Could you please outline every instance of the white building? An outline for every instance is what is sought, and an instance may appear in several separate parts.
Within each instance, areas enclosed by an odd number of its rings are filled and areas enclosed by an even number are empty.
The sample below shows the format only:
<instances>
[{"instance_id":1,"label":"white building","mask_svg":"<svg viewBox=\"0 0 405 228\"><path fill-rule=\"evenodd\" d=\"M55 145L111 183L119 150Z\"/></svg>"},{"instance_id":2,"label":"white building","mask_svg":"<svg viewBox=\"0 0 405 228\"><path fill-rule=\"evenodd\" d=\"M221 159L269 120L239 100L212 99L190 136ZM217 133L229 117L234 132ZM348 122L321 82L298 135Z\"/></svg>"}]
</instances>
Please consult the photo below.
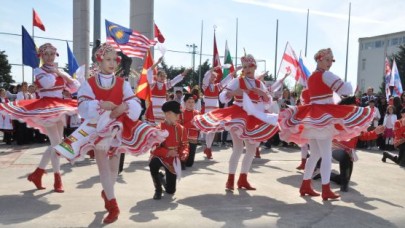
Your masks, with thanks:
<instances>
[{"instance_id":1,"label":"white building","mask_svg":"<svg viewBox=\"0 0 405 228\"><path fill-rule=\"evenodd\" d=\"M379 91L383 81L383 77L385 73L385 57L390 55L398 53L400 44L405 44L405 31L400 32L376 36L373 37L359 38L359 46L358 69L357 86L358 84L360 92L365 92L369 86L373 88L375 93L381 92Z\"/></svg>"}]
</instances>

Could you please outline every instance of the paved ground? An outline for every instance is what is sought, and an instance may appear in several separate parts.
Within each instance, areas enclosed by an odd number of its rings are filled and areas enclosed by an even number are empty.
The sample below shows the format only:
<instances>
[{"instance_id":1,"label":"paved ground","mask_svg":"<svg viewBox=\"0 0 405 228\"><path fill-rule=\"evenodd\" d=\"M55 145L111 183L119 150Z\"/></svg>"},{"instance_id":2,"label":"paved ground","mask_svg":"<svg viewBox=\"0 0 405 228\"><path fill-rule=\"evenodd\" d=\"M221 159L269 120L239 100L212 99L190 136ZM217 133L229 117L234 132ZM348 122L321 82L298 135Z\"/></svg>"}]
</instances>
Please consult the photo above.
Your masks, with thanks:
<instances>
[{"instance_id":1,"label":"paved ground","mask_svg":"<svg viewBox=\"0 0 405 228\"><path fill-rule=\"evenodd\" d=\"M263 151L261 159L255 159L248 179L253 186L257 187L256 191L236 190L232 193L224 190L227 173L227 162L232 150L221 148L214 148L214 160L205 160L200 147L197 152L195 166L185 171L174 196L164 195L162 200L158 201L153 200L153 185L148 169L148 155L137 157L127 156L124 171L120 176L116 188L117 200L120 206L121 213L118 221L108 226L115 227L281 227L404 227L405 217L405 183L404 178L405 170L394 164L381 162L381 151L359 151L360 160L355 165L349 192L343 194L339 201L324 201L319 197L299 197L298 189L303 175L294 168L299 164L300 156L298 149L290 148L275 148ZM23 146L12 146L0 145L0 226L19 227L102 227L102 219L106 215L100 195L101 187L97 174L97 168L94 160L87 160L72 165L62 160L63 179L66 193L56 193L52 192L53 178L52 172L42 179L47 190L34 190L34 185L26 180L27 175L35 169L46 146L41 145ZM314 186L319 192L321 187L320 181L314 181ZM340 190L337 185L332 184L333 190ZM337 163L332 167L337 170Z\"/></svg>"}]
</instances>

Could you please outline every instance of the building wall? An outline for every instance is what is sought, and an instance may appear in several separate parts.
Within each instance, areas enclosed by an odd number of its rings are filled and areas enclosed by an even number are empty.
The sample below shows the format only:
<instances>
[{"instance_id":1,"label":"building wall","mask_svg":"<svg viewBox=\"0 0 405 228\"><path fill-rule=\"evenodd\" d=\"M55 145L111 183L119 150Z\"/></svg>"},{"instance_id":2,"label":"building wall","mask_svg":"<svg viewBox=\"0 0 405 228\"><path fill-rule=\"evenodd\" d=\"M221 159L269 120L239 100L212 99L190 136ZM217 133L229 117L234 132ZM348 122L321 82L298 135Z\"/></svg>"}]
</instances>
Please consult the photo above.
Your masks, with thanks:
<instances>
[{"instance_id":1,"label":"building wall","mask_svg":"<svg viewBox=\"0 0 405 228\"><path fill-rule=\"evenodd\" d=\"M382 83L385 70L385 56L390 56L394 53L395 54L399 51L399 47L401 44L405 44L405 31L396 33L388 34L372 37L362 38L359 39L359 47L358 70L357 84L361 92L365 92L368 87L374 87L374 92L378 93L380 91L380 87Z\"/></svg>"}]
</instances>

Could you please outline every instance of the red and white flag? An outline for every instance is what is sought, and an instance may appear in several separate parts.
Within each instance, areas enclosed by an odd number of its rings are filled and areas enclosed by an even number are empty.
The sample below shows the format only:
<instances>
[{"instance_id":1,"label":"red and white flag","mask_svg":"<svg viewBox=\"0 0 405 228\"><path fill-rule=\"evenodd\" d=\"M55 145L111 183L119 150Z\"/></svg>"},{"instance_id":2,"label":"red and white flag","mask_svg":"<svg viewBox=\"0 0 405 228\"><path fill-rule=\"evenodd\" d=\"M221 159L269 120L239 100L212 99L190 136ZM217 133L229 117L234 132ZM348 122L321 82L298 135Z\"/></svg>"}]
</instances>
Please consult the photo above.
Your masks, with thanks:
<instances>
[{"instance_id":1,"label":"red and white flag","mask_svg":"<svg viewBox=\"0 0 405 228\"><path fill-rule=\"evenodd\" d=\"M282 77L288 72L290 71L292 73L290 74L297 82L306 87L307 86L307 82L306 78L301 69L299 62L299 60L296 55L293 49L287 41L285 51L282 58L277 76L277 78Z\"/></svg>"},{"instance_id":2,"label":"red and white flag","mask_svg":"<svg viewBox=\"0 0 405 228\"><path fill-rule=\"evenodd\" d=\"M220 58L218 52L216 41L216 37L214 32L214 36L213 59L213 67L220 66L221 66ZM219 83L222 79L222 69L215 69L215 71L217 74L216 82L214 83Z\"/></svg>"},{"instance_id":3,"label":"red and white flag","mask_svg":"<svg viewBox=\"0 0 405 228\"><path fill-rule=\"evenodd\" d=\"M39 28L43 31L45 31L45 29L44 25L41 20L39 16L33 8L33 26L35 26Z\"/></svg>"}]
</instances>

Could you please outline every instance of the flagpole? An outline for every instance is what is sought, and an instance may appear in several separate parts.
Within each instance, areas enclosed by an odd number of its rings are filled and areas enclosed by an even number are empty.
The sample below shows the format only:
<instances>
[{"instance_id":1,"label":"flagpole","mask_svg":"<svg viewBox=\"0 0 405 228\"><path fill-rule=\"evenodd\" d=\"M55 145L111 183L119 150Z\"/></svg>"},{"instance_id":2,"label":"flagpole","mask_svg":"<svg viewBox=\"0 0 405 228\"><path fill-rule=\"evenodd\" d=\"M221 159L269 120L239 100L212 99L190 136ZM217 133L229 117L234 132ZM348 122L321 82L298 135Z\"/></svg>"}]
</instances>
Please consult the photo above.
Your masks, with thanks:
<instances>
[{"instance_id":1,"label":"flagpole","mask_svg":"<svg viewBox=\"0 0 405 228\"><path fill-rule=\"evenodd\" d=\"M282 59L279 66L277 73L278 74L274 77L277 79L277 77L276 77L279 73L283 59L282 57ZM283 54L283 56L286 51L287 45L288 47L288 43L287 41Z\"/></svg>"},{"instance_id":2,"label":"flagpole","mask_svg":"<svg viewBox=\"0 0 405 228\"><path fill-rule=\"evenodd\" d=\"M307 50L308 36L308 32L309 18L309 8L307 11L307 16L306 31L306 35L305 50L305 58L307 55Z\"/></svg>"},{"instance_id":3,"label":"flagpole","mask_svg":"<svg viewBox=\"0 0 405 228\"><path fill-rule=\"evenodd\" d=\"M203 21L202 19L201 26L201 34L200 49L200 60L199 64L200 66L199 73L199 77L198 81L199 89L201 89L201 81L202 71L201 73L202 67L201 69L202 63L202 53L203 37Z\"/></svg>"},{"instance_id":4,"label":"flagpole","mask_svg":"<svg viewBox=\"0 0 405 228\"><path fill-rule=\"evenodd\" d=\"M278 39L278 18L276 21L276 35L275 50L275 56L274 71L274 77L276 81L277 79L277 73L276 75L277 69L277 55Z\"/></svg>"},{"instance_id":5,"label":"flagpole","mask_svg":"<svg viewBox=\"0 0 405 228\"><path fill-rule=\"evenodd\" d=\"M345 82L347 82L347 74L348 62L348 58L349 44L350 30L350 26L351 10L351 1L349 4L349 14L348 25L347 40L346 55L346 59L345 76Z\"/></svg>"},{"instance_id":6,"label":"flagpole","mask_svg":"<svg viewBox=\"0 0 405 228\"><path fill-rule=\"evenodd\" d=\"M237 56L238 44L238 18L236 18L236 47L235 51L236 49L235 54L235 67L237 67L237 58L238 60Z\"/></svg>"},{"instance_id":7,"label":"flagpole","mask_svg":"<svg viewBox=\"0 0 405 228\"><path fill-rule=\"evenodd\" d=\"M35 41L34 30L34 23L32 23L32 38L34 42L34 46L35 45ZM32 68L32 83L34 83L34 71ZM34 8L33 10L33 15L34 13ZM34 14L33 17L34 19ZM24 82L24 77L23 80Z\"/></svg>"}]
</instances>

